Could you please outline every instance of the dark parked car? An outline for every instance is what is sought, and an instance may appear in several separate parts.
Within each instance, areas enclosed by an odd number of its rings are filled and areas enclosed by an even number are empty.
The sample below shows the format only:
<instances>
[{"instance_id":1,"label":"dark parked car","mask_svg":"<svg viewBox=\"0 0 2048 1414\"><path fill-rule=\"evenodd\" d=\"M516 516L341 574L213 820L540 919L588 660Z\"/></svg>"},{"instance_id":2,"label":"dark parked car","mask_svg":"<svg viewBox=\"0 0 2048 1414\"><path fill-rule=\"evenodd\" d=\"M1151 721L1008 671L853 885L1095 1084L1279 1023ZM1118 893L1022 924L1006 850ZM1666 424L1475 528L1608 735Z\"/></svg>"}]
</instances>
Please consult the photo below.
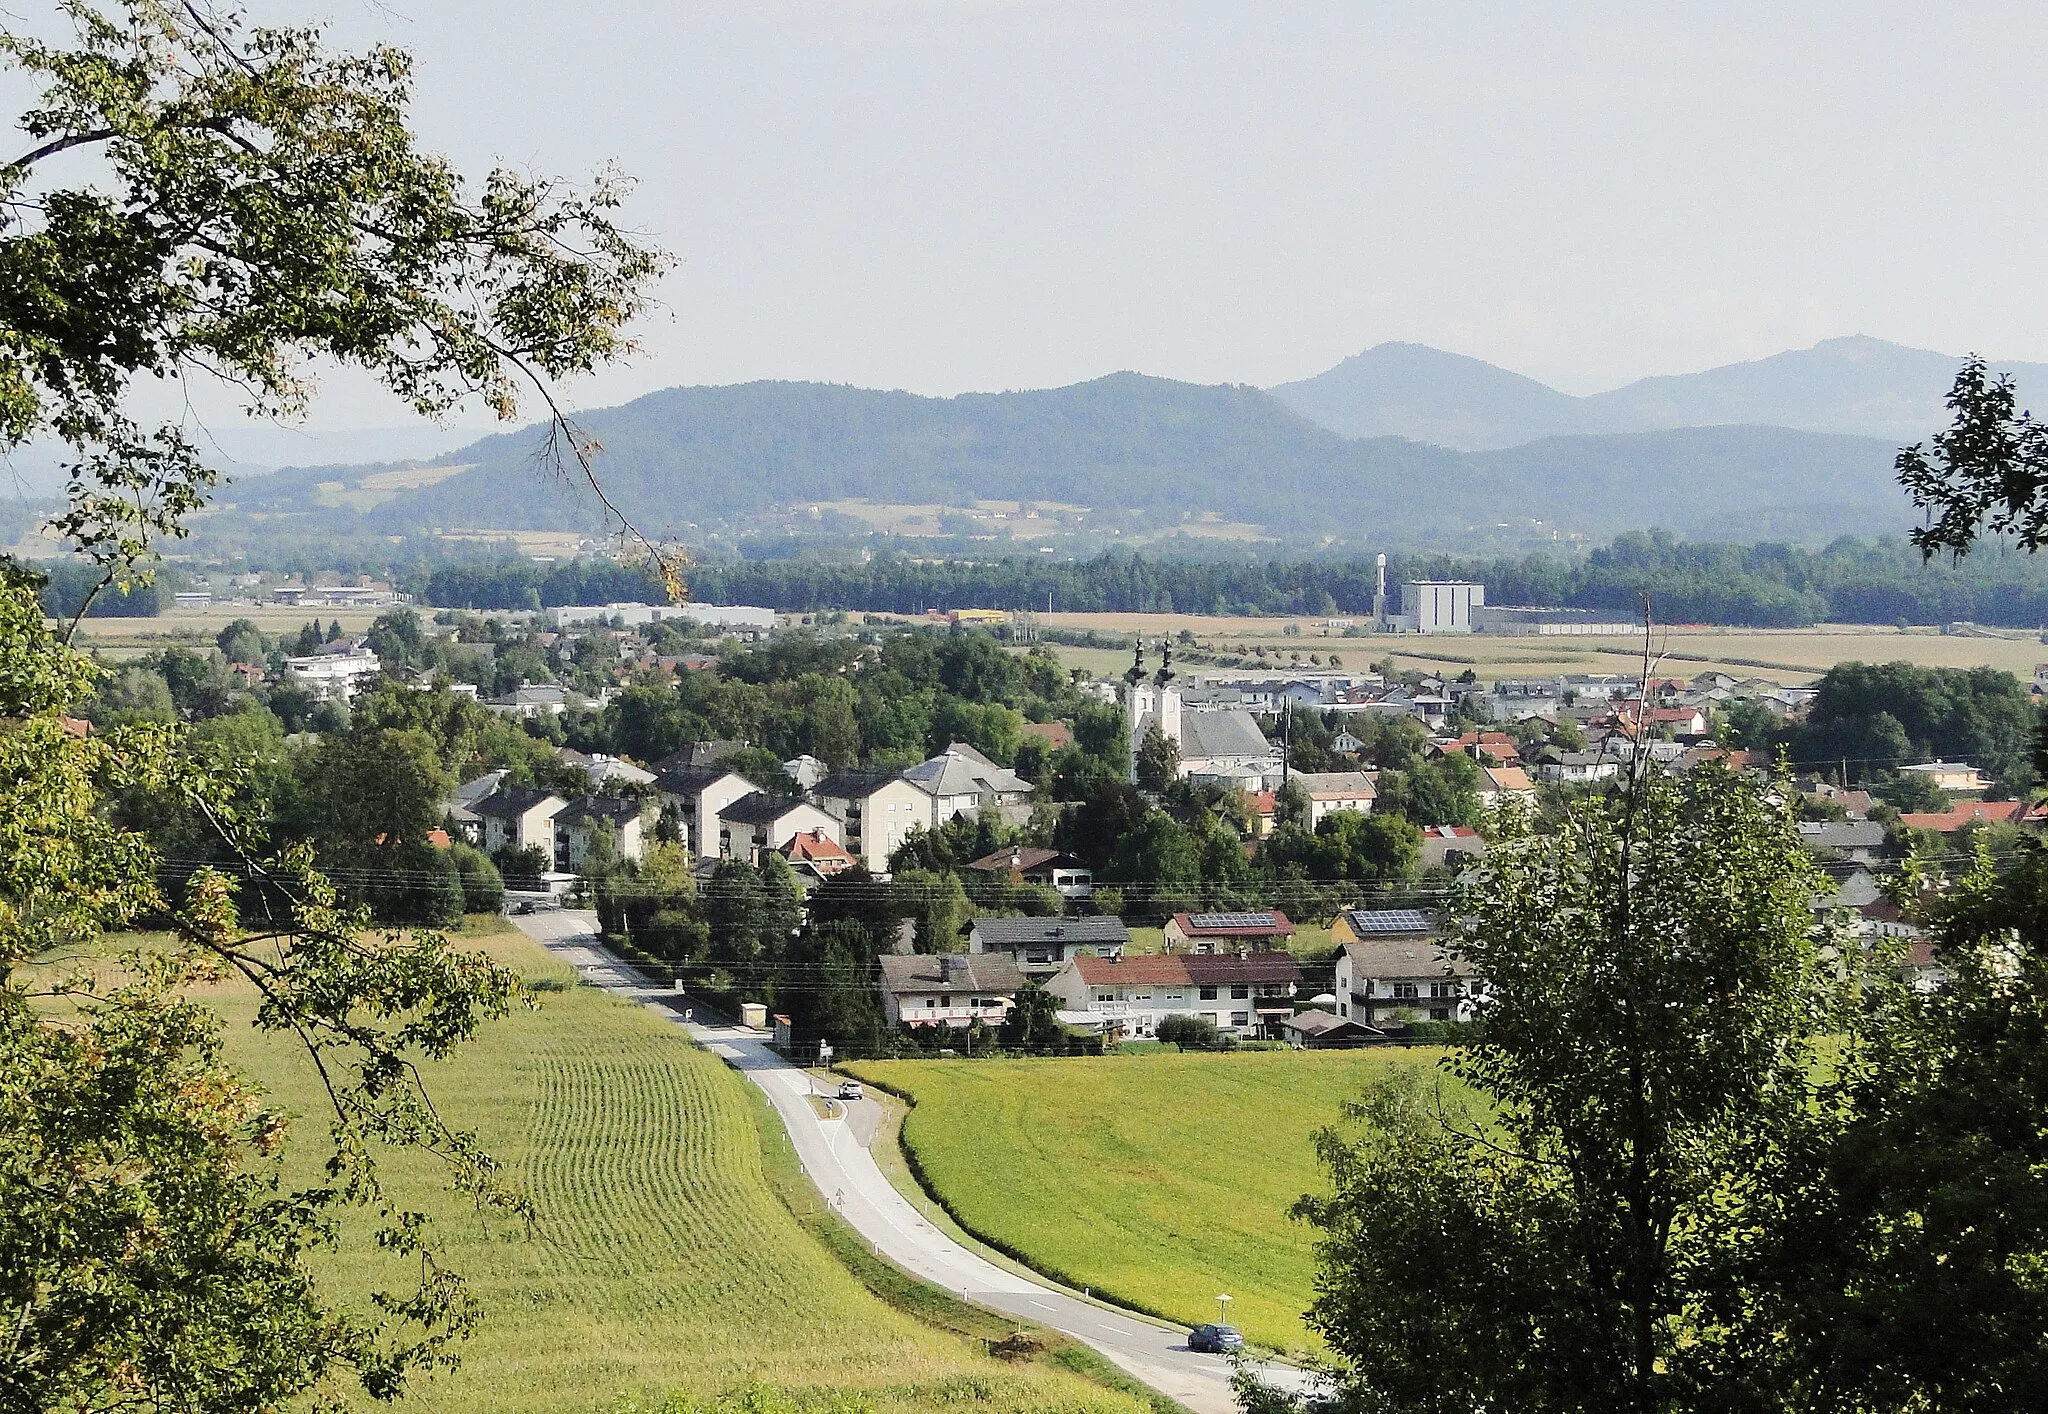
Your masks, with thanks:
<instances>
[{"instance_id":1,"label":"dark parked car","mask_svg":"<svg viewBox=\"0 0 2048 1414\"><path fill-rule=\"evenodd\" d=\"M1242 1347L1245 1343L1241 1334L1234 1326L1203 1323L1192 1328L1188 1342L1189 1348L1194 1351L1224 1354Z\"/></svg>"}]
</instances>

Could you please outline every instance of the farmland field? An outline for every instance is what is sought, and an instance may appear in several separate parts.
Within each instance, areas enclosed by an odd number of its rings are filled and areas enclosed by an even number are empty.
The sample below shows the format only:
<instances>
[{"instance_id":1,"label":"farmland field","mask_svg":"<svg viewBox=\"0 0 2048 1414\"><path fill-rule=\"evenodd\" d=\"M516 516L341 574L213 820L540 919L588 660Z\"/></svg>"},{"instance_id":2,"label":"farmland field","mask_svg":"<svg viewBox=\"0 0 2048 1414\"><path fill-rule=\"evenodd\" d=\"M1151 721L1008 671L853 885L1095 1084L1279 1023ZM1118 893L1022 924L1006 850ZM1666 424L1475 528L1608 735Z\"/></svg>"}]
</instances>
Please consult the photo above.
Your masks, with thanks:
<instances>
[{"instance_id":1,"label":"farmland field","mask_svg":"<svg viewBox=\"0 0 2048 1414\"><path fill-rule=\"evenodd\" d=\"M1313 1130L1339 1121L1342 1107L1391 1066L1429 1066L1436 1051L1377 1051L1219 1055L1163 1053L1096 1058L999 1061L863 1061L844 1069L916 1098L901 1134L906 1151L949 1211L966 1229L1074 1286L1189 1323L1215 1318L1217 1294L1231 1294L1230 1317L1251 1339L1283 1349L1307 1349L1313 1340L1299 1317L1312 1298L1312 1232L1287 1215L1296 1198L1323 1185L1309 1142Z\"/></svg>"},{"instance_id":2,"label":"farmland field","mask_svg":"<svg viewBox=\"0 0 2048 1414\"><path fill-rule=\"evenodd\" d=\"M470 1278L488 1313L457 1371L429 1380L397 1408L439 1411L589 1411L609 1409L621 1395L680 1390L704 1397L757 1381L818 1396L855 1390L877 1414L951 1408L998 1411L1059 1407L1141 1414L1144 1405L1048 1365L1008 1366L874 1298L783 1206L768 1183L761 1133L743 1081L657 1016L571 982L567 971L517 934L488 939L488 949L545 985L540 1009L496 1024L465 1054L429 1074L438 1101L459 1123L475 1128L539 1210L532 1237L484 1226L412 1161L392 1166L406 1196L436 1215L451 1264ZM323 1129L310 1075L288 1044L231 1024L231 1054L304 1118L299 1129L310 1151ZM329 1260L337 1291L392 1277L365 1248L348 1248ZM251 999L225 988L214 997L235 1022L247 1021Z\"/></svg>"},{"instance_id":3,"label":"farmland field","mask_svg":"<svg viewBox=\"0 0 2048 1414\"><path fill-rule=\"evenodd\" d=\"M1152 641L1188 630L1204 652L1245 656L1262 647L1272 668L1336 654L1348 668L1363 667L1392 655L1399 669L1459 673L1470 667L1484 680L1515 676L1626 672L1641 652L1641 639L1382 635L1347 637L1324 620L1163 614L1055 613L1034 615L1042 626L1120 635L1139 632ZM1852 625L1825 625L1796 630L1678 627L1657 632L1657 651L1669 654L1661 671L1686 678L1715 668L1740 676L1767 676L1789 684L1809 682L1838 662L1903 660L1926 666L2003 668L2030 680L2037 662L2048 662L2048 650L2036 634L2012 630L1989 636L1943 634L1934 630ZM1052 646L1066 666L1086 668L1097 676L1118 676L1130 663L1129 649ZM1238 671L1200 663L1186 667L1190 674Z\"/></svg>"}]
</instances>

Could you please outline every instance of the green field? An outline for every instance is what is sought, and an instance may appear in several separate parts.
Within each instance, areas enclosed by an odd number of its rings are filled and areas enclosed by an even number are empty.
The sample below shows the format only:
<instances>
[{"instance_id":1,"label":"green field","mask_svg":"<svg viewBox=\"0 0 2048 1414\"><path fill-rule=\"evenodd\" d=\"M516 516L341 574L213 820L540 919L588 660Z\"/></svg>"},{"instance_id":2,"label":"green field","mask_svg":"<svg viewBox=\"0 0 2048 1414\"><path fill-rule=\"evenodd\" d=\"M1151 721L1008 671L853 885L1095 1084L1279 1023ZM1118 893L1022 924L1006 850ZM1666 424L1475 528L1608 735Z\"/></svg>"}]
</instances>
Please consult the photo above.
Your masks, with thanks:
<instances>
[{"instance_id":1,"label":"green field","mask_svg":"<svg viewBox=\"0 0 2048 1414\"><path fill-rule=\"evenodd\" d=\"M457 1370L421 1385L398 1409L449 1411L609 1410L621 1397L679 1391L704 1398L760 1381L823 1408L837 1391L857 1392L863 1411L1093 1409L1138 1414L1148 1406L1044 1362L1010 1365L988 1357L985 1346L911 1317L897 1306L923 1310L931 1297L898 1290L893 1306L872 1295L776 1195L778 1168L794 1170L779 1131L765 1143L746 1084L660 1017L578 985L536 946L513 934L488 940L489 949L544 984L540 1010L497 1023L461 1057L429 1074L438 1101L457 1123L476 1129L538 1206L533 1236L482 1226L465 1206L430 1185L422 1164L393 1165L407 1193L436 1215L451 1264L469 1277L489 1312ZM232 1054L305 1119L300 1130L309 1155L324 1128L307 1071L286 1043L231 1025ZM337 1291L394 1278L364 1249L329 1260ZM215 999L236 1022L251 1014L247 996L223 991ZM814 1210L806 1184L796 1204Z\"/></svg>"},{"instance_id":2,"label":"green field","mask_svg":"<svg viewBox=\"0 0 2048 1414\"><path fill-rule=\"evenodd\" d=\"M1253 1340L1285 1350L1307 1348L1313 1340L1299 1318L1313 1295L1312 1232L1287 1214L1296 1198L1323 1185L1309 1142L1314 1129L1339 1121L1342 1106L1391 1065L1431 1066L1438 1052L1380 1050L1363 1052L1265 1052L1230 1055L1160 1053L1087 1059L857 1062L845 1069L916 1099L901 1133L908 1156L953 1216L968 1230L1068 1283L1183 1322L1214 1320L1218 1293L1231 1294L1230 1316Z\"/></svg>"}]
</instances>

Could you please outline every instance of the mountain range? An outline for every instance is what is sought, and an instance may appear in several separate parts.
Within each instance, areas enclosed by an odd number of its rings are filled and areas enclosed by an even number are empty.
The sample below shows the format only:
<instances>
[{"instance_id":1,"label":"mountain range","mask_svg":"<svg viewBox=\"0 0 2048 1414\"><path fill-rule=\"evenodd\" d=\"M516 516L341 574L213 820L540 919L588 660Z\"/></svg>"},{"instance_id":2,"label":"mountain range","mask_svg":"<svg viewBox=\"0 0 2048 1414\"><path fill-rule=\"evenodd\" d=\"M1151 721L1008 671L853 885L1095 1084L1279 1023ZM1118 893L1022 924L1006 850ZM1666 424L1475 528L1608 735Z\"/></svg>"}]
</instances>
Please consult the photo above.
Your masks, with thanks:
<instances>
[{"instance_id":1,"label":"mountain range","mask_svg":"<svg viewBox=\"0 0 2048 1414\"><path fill-rule=\"evenodd\" d=\"M1293 543L1468 543L1475 533L1604 535L1656 524L1695 538L1811 540L1902 531L1912 518L1890 470L1898 445L1938 429L1957 358L1856 337L1682 377L1651 378L1593 397L1576 397L1481 361L1410 344L1381 344L1313 378L1272 388L1196 385L1124 372L1061 388L940 398L816 383L778 382L668 389L579 419L603 447L598 469L613 500L647 530L699 541L711 530L735 534L824 502L956 506L1002 500L1094 508L1097 529L1119 514L1152 529L1208 520L1253 525ZM595 525L592 504L537 463L538 430L492 435L427 462L288 470L240 482L230 495L244 513L359 515L362 528L390 535L433 530L571 530ZM2048 365L2011 365L2022 386L2047 386Z\"/></svg>"},{"instance_id":2,"label":"mountain range","mask_svg":"<svg viewBox=\"0 0 2048 1414\"><path fill-rule=\"evenodd\" d=\"M1689 374L1645 378L1606 392L1576 397L1483 361L1411 343L1382 343L1312 377L1272 388L1270 393L1302 415L1350 437L1398 436L1463 450L1506 448L1550 436L1622 433L1721 425L1758 425L1881 438L1900 443L1921 439L1945 422L1943 401L1961 361L1956 357L1861 336L1826 340L1814 346ZM2021 392L2048 387L2048 365L2012 363L1994 366L2011 375Z\"/></svg>"}]
</instances>

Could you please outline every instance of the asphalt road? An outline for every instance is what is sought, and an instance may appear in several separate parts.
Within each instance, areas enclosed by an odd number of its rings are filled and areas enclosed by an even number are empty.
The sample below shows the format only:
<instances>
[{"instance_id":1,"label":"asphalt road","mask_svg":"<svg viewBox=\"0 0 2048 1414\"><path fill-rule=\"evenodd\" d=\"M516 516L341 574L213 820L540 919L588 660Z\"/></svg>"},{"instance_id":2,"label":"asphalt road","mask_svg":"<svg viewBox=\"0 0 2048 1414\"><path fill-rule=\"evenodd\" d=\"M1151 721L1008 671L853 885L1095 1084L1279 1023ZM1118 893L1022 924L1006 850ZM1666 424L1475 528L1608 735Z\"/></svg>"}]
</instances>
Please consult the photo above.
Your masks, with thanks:
<instances>
[{"instance_id":1,"label":"asphalt road","mask_svg":"<svg viewBox=\"0 0 2048 1414\"><path fill-rule=\"evenodd\" d=\"M1185 1330L1118 1312L1065 1290L992 1264L934 1226L891 1185L866 1148L877 1128L866 1101L848 1119L822 1119L807 1101L810 1077L771 1051L763 1034L734 1026L685 1021L667 1002L674 994L646 987L638 973L599 945L592 913L560 910L515 917L512 922L576 969L584 981L646 1004L670 1018L762 1089L784 1124L806 1172L821 1193L878 1252L903 1269L978 1305L1055 1330L1087 1343L1125 1371L1199 1414L1229 1414L1236 1409L1227 1361L1188 1350ZM1274 1364L1262 1371L1274 1384L1299 1389L1305 1377L1292 1367Z\"/></svg>"}]
</instances>

